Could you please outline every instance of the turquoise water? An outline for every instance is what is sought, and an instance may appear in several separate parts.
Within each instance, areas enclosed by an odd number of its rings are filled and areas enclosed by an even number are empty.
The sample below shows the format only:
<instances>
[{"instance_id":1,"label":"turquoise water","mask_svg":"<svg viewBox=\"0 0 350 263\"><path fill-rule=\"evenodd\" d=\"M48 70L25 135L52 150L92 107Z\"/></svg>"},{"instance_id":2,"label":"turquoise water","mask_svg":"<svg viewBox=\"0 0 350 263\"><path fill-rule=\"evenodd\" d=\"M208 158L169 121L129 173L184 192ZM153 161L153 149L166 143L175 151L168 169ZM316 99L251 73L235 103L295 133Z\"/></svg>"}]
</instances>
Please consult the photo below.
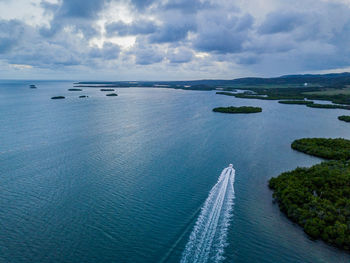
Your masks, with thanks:
<instances>
[{"instance_id":1,"label":"turquoise water","mask_svg":"<svg viewBox=\"0 0 350 263\"><path fill-rule=\"evenodd\" d=\"M224 262L314 262L350 262L350 255L319 241L311 241L299 227L289 221L272 202L271 193L267 186L268 179L296 166L309 166L321 160L290 150L290 142L299 137L350 137L350 124L337 121L337 116L348 112L343 110L313 109L298 105L283 105L273 101L246 100L214 94L215 92L144 88L130 88L118 89L119 97L107 97L97 89L85 88L83 92L69 92L72 82L35 82L39 89L31 90L26 81L2 81L0 85L0 262L179 262L203 204L223 169L233 162L236 171L234 187L235 195L231 223L227 230L227 245L224 251ZM210 112L214 106L249 105L263 107L263 113L246 115L229 115ZM50 100L55 95L66 95L66 100ZM89 95L88 99L79 99L78 95Z\"/></svg>"}]
</instances>

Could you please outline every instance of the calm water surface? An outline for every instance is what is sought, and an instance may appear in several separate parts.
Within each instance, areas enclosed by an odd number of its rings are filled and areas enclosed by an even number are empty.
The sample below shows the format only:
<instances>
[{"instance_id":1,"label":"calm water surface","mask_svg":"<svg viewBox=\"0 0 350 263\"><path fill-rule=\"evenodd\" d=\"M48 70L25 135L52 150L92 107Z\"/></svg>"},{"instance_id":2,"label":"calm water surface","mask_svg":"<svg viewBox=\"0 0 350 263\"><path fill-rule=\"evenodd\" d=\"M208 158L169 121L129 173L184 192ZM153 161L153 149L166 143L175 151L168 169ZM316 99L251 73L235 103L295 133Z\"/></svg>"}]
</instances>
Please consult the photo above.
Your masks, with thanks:
<instances>
[{"instance_id":1,"label":"calm water surface","mask_svg":"<svg viewBox=\"0 0 350 263\"><path fill-rule=\"evenodd\" d=\"M32 90L25 81L1 81L0 86L0 262L179 262L184 249L201 207L224 167L233 162L236 172L233 217L228 231L225 261L235 263L274 262L350 262L350 255L320 242L311 241L299 227L287 220L272 201L272 193L267 186L269 178L296 167L313 165L321 160L290 150L290 142L301 137L350 137L350 125L337 120L337 116L348 113L343 110L313 109L298 105L283 105L273 101L247 100L218 95L213 92L144 88L131 88L117 89L119 97L107 97L99 89L85 88L83 92L69 92L72 82L36 82L38 89ZM228 115L211 112L213 106L248 105L263 107L263 113L246 115ZM54 95L65 95L66 100L50 100ZM89 95L88 99L79 99L78 95Z\"/></svg>"}]
</instances>

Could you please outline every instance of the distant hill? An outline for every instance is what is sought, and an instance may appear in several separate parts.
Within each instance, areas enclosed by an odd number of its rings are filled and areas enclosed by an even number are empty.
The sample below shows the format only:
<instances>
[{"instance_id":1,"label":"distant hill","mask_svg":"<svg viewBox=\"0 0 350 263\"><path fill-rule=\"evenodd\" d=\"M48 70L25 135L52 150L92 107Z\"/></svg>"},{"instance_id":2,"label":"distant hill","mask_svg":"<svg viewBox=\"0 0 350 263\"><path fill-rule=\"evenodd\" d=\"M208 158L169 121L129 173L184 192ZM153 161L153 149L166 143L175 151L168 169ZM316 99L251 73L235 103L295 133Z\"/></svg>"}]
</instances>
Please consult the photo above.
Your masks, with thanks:
<instances>
[{"instance_id":1,"label":"distant hill","mask_svg":"<svg viewBox=\"0 0 350 263\"><path fill-rule=\"evenodd\" d=\"M314 74L292 75L286 75L278 77L272 78L243 78L235 79L230 82L233 84L242 84L247 85L256 84L254 85L261 84L299 84L308 83L324 85L339 85L350 84L350 73L344 72L345 73L322 74Z\"/></svg>"}]
</instances>

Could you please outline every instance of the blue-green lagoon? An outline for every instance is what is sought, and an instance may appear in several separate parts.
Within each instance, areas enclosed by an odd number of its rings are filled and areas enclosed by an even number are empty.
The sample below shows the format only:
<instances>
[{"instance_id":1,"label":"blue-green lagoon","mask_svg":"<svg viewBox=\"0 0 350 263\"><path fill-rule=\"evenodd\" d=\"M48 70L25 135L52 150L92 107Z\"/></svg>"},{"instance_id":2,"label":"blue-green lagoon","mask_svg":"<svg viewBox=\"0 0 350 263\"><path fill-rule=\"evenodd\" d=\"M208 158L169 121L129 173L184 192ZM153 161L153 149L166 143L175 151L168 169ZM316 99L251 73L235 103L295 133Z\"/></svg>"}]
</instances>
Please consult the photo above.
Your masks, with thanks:
<instances>
[{"instance_id":1,"label":"blue-green lagoon","mask_svg":"<svg viewBox=\"0 0 350 263\"><path fill-rule=\"evenodd\" d=\"M78 92L71 92L72 82L56 81L0 81L0 262L71 262L180 262L194 226L201 213L201 208L224 168L233 163L235 169L234 194L230 223L224 230L226 235L222 261L238 263L313 262L350 262L350 254L320 242L310 240L301 228L286 218L272 201L272 193L266 185L270 178L298 166L310 166L322 160L292 150L289 143L301 137L342 137L350 139L350 124L338 120L337 116L347 114L346 110L315 109L297 105L283 105L275 101L249 100L217 95L212 91L189 91L160 88L117 88L118 97L108 97L98 89L86 88ZM263 107L263 113L230 115L211 112L213 107L242 105ZM50 100L52 96L66 96L64 100ZM28 84L36 84L37 89L30 89ZM212 240L208 234L204 242ZM78 98L87 94L89 98Z\"/></svg>"}]
</instances>

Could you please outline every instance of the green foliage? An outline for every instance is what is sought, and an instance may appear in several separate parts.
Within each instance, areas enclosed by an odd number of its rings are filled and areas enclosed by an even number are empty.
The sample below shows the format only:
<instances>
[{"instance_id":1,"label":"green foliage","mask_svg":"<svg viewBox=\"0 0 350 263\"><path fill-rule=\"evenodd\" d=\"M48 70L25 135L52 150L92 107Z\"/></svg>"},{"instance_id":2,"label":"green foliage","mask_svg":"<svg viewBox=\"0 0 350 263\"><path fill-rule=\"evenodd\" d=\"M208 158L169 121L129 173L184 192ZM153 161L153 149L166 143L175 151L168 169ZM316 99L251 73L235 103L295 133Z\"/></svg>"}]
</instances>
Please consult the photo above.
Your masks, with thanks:
<instances>
[{"instance_id":1,"label":"green foliage","mask_svg":"<svg viewBox=\"0 0 350 263\"><path fill-rule=\"evenodd\" d=\"M305 98L303 96L299 96L279 95L275 95L269 94L271 95L263 94L253 95L250 93L248 93L244 92L246 93L241 93L235 94L235 97L238 98L252 99L269 100L279 100L283 99L300 100Z\"/></svg>"},{"instance_id":2,"label":"green foliage","mask_svg":"<svg viewBox=\"0 0 350 263\"><path fill-rule=\"evenodd\" d=\"M313 104L314 103L313 101L299 100L282 100L277 102L280 102L278 103L285 104L290 104L305 105Z\"/></svg>"},{"instance_id":3,"label":"green foliage","mask_svg":"<svg viewBox=\"0 0 350 263\"><path fill-rule=\"evenodd\" d=\"M314 87L274 88L253 88L247 88L252 92L237 93L235 94L227 92L217 92L217 94L232 96L239 98L255 99L266 100L304 100L305 98L311 100L319 100L330 101L335 104L346 104L350 105L350 94L343 94L321 93L327 90L336 90L343 89L343 86L327 86L323 87ZM316 108L324 108L331 109L335 108L344 109L350 109L350 106L338 105L324 106L324 104L315 104L311 105L312 103L308 104L304 103L294 103L297 104L301 104Z\"/></svg>"},{"instance_id":4,"label":"green foliage","mask_svg":"<svg viewBox=\"0 0 350 263\"><path fill-rule=\"evenodd\" d=\"M350 106L339 105L331 104L317 104L313 103L315 104L309 104L305 106L315 108L334 109L341 109L350 110Z\"/></svg>"},{"instance_id":5,"label":"green foliage","mask_svg":"<svg viewBox=\"0 0 350 263\"><path fill-rule=\"evenodd\" d=\"M255 113L262 112L262 108L258 107L252 107L248 106L236 107L230 106L232 107L218 107L213 109L214 112L229 113Z\"/></svg>"},{"instance_id":6,"label":"green foliage","mask_svg":"<svg viewBox=\"0 0 350 263\"><path fill-rule=\"evenodd\" d=\"M82 91L82 89L76 88L72 88L68 89L68 91Z\"/></svg>"},{"instance_id":7,"label":"green foliage","mask_svg":"<svg viewBox=\"0 0 350 263\"><path fill-rule=\"evenodd\" d=\"M322 239L327 242L350 251L350 144L350 140L340 138L336 139L314 138L306 138L295 140L291 145L293 149L312 155L333 160L316 165L309 168L298 168L289 172L283 173L276 178L271 178L269 182L269 187L274 190L273 196L277 201L281 210L292 220L304 228L305 233L316 239Z\"/></svg>"},{"instance_id":8,"label":"green foliage","mask_svg":"<svg viewBox=\"0 0 350 263\"><path fill-rule=\"evenodd\" d=\"M338 119L345 122L350 122L350 116L342 115L343 116L339 116Z\"/></svg>"},{"instance_id":9,"label":"green foliage","mask_svg":"<svg viewBox=\"0 0 350 263\"><path fill-rule=\"evenodd\" d=\"M305 94L308 99L321 100L325 100L330 101L335 104L350 104L350 94L327 94L319 95L315 94L311 94L305 93Z\"/></svg>"},{"instance_id":10,"label":"green foliage","mask_svg":"<svg viewBox=\"0 0 350 263\"><path fill-rule=\"evenodd\" d=\"M292 171L284 173L276 178L271 178L269 182L269 187L275 191L273 195L279 204L281 210L292 220L303 227L305 232L313 238L318 239L318 238L342 248L350 251L350 161L340 160L342 161L330 161L321 163L310 168L298 168Z\"/></svg>"},{"instance_id":11,"label":"green foliage","mask_svg":"<svg viewBox=\"0 0 350 263\"><path fill-rule=\"evenodd\" d=\"M292 143L291 147L296 150L300 151L304 153L323 158L327 159L340 160L345 160L350 159L350 140L339 138L335 139L317 138L305 138L296 140Z\"/></svg>"},{"instance_id":12,"label":"green foliage","mask_svg":"<svg viewBox=\"0 0 350 263\"><path fill-rule=\"evenodd\" d=\"M109 88L104 88L100 89L100 91L115 91L115 89Z\"/></svg>"}]
</instances>

